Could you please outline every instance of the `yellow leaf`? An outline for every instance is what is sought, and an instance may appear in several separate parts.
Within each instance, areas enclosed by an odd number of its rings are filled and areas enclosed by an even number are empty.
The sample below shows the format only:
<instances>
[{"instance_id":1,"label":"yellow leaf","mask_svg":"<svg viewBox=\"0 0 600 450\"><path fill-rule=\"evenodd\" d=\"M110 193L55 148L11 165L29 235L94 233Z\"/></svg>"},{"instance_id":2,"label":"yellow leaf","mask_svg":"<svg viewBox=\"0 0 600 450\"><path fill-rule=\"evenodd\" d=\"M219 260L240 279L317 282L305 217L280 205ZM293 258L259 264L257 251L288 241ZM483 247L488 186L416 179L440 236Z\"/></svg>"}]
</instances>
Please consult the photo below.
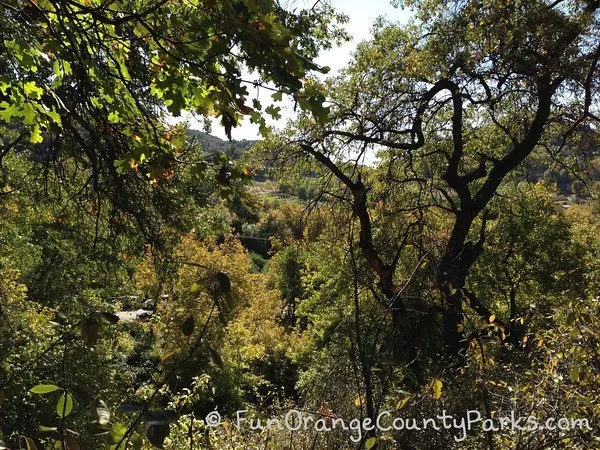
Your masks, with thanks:
<instances>
[{"instance_id":1,"label":"yellow leaf","mask_svg":"<svg viewBox=\"0 0 600 450\"><path fill-rule=\"evenodd\" d=\"M398 401L397 406L396 404L396 409L402 409L408 402L410 398L411 397L406 397Z\"/></svg>"},{"instance_id":2,"label":"yellow leaf","mask_svg":"<svg viewBox=\"0 0 600 450\"><path fill-rule=\"evenodd\" d=\"M495 319L495 315L492 314L489 318L488 321L489 319L489 323L493 323Z\"/></svg>"},{"instance_id":3,"label":"yellow leaf","mask_svg":"<svg viewBox=\"0 0 600 450\"><path fill-rule=\"evenodd\" d=\"M355 399L354 403L356 407L361 407L364 403L365 402L364 397L360 396L359 396Z\"/></svg>"},{"instance_id":4,"label":"yellow leaf","mask_svg":"<svg viewBox=\"0 0 600 450\"><path fill-rule=\"evenodd\" d=\"M367 440L365 444L365 449L369 450L370 449L376 445L377 439L378 438L372 437L368 439Z\"/></svg>"},{"instance_id":5,"label":"yellow leaf","mask_svg":"<svg viewBox=\"0 0 600 450\"><path fill-rule=\"evenodd\" d=\"M443 383L440 379L433 379L431 386L433 393L433 398L438 399L440 399L442 395L442 391Z\"/></svg>"},{"instance_id":6,"label":"yellow leaf","mask_svg":"<svg viewBox=\"0 0 600 450\"><path fill-rule=\"evenodd\" d=\"M168 353L161 359L160 364L164 364L166 362L179 352L179 348L176 349Z\"/></svg>"},{"instance_id":7,"label":"yellow leaf","mask_svg":"<svg viewBox=\"0 0 600 450\"><path fill-rule=\"evenodd\" d=\"M32 439L28 437L25 437L25 442L27 450L37 450L37 447Z\"/></svg>"}]
</instances>

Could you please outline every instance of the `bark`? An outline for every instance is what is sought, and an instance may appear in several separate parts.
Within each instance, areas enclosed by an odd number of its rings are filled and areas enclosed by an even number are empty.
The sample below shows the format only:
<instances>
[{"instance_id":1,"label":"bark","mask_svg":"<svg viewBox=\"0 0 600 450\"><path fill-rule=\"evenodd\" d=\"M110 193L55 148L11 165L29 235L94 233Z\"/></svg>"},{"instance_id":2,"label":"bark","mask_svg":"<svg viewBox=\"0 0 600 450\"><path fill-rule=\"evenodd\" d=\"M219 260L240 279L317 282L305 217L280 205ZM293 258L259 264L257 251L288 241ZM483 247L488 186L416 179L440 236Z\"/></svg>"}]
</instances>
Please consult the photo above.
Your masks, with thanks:
<instances>
[{"instance_id":1,"label":"bark","mask_svg":"<svg viewBox=\"0 0 600 450\"><path fill-rule=\"evenodd\" d=\"M385 296L392 319L393 330L401 342L393 347L395 359L409 366L420 382L421 378L418 361L418 346L416 334L407 316L407 312L399 288L394 281L394 275L396 267L396 260L390 264L386 264L375 247L373 240L373 233L371 220L368 209L368 189L360 179L354 181L348 176L326 155L308 145L302 145L303 150L312 156L331 171L350 191L352 195L352 205L353 211L360 224L358 245L362 254L378 278L378 287Z\"/></svg>"},{"instance_id":2,"label":"bark","mask_svg":"<svg viewBox=\"0 0 600 450\"><path fill-rule=\"evenodd\" d=\"M454 148L446 171L443 178L457 194L460 200L460 208L455 213L455 222L438 270L437 280L439 288L445 301L446 311L444 319L444 339L449 357L459 357L468 345L458 327L463 321L462 289L464 288L469 271L483 250L483 245L485 238L485 213L479 239L476 243L467 240L475 219L489 204L506 175L516 168L534 149L541 137L550 114L552 96L562 81L559 79L552 82L543 79L538 81L538 103L535 116L528 133L521 141L516 142L514 146L503 158L491 160L493 166L488 175L484 165L464 175L459 174L458 169L463 150L462 131L462 102L460 93L455 85L449 85L454 101L453 134ZM473 196L470 192L469 183L480 178L486 178L482 186ZM480 301L472 305L476 313L484 317L489 317L489 312Z\"/></svg>"}]
</instances>

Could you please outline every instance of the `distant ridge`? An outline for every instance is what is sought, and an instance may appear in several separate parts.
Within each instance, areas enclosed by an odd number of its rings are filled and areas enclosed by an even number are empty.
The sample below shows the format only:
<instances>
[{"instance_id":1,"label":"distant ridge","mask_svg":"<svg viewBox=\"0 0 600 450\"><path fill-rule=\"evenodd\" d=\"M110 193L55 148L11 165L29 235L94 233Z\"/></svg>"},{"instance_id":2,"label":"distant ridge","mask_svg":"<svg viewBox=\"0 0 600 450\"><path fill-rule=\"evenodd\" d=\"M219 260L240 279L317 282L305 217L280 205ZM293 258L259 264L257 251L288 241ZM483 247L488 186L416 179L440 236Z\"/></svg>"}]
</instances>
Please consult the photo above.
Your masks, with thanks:
<instances>
[{"instance_id":1,"label":"distant ridge","mask_svg":"<svg viewBox=\"0 0 600 450\"><path fill-rule=\"evenodd\" d=\"M247 151L260 141L258 140L235 140L227 141L198 130L189 130L187 133L199 142L202 148L205 153L224 153L228 155L234 160L239 158L243 152Z\"/></svg>"}]
</instances>

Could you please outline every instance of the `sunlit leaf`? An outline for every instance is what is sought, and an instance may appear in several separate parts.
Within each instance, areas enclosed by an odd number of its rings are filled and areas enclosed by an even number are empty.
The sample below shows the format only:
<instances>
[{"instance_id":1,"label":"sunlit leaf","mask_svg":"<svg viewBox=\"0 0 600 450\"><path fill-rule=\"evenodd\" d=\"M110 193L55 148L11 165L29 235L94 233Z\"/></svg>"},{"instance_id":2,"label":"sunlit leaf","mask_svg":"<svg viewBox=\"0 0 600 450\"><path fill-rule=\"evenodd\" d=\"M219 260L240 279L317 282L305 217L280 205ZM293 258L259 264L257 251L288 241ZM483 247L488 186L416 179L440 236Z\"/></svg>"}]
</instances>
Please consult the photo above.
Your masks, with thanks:
<instances>
[{"instance_id":1,"label":"sunlit leaf","mask_svg":"<svg viewBox=\"0 0 600 450\"><path fill-rule=\"evenodd\" d=\"M126 425L120 423L116 423L110 428L109 433L109 441L113 444L118 444L123 438L128 428Z\"/></svg>"},{"instance_id":2,"label":"sunlit leaf","mask_svg":"<svg viewBox=\"0 0 600 450\"><path fill-rule=\"evenodd\" d=\"M59 389L60 389L57 385L51 384L40 384L30 389L30 392L41 395L53 392Z\"/></svg>"},{"instance_id":3,"label":"sunlit leaf","mask_svg":"<svg viewBox=\"0 0 600 450\"><path fill-rule=\"evenodd\" d=\"M168 353L161 359L160 364L163 364L170 360L173 356L179 353L180 349L178 348Z\"/></svg>"},{"instance_id":4,"label":"sunlit leaf","mask_svg":"<svg viewBox=\"0 0 600 450\"><path fill-rule=\"evenodd\" d=\"M441 380L436 378L437 379L433 379L432 383L431 387L432 385L433 398L438 399L440 399L442 395L443 382Z\"/></svg>"},{"instance_id":5,"label":"sunlit leaf","mask_svg":"<svg viewBox=\"0 0 600 450\"><path fill-rule=\"evenodd\" d=\"M411 399L408 396L404 398L400 400L399 400L396 406L396 410L397 408L398 410L404 408L409 401Z\"/></svg>"},{"instance_id":6,"label":"sunlit leaf","mask_svg":"<svg viewBox=\"0 0 600 450\"><path fill-rule=\"evenodd\" d=\"M365 401L364 397L360 396L359 396L355 399L354 403L356 407L362 407L362 406L365 402Z\"/></svg>"},{"instance_id":7,"label":"sunlit leaf","mask_svg":"<svg viewBox=\"0 0 600 450\"><path fill-rule=\"evenodd\" d=\"M57 402L56 407L56 411L59 417L63 418L68 416L72 412L73 408L73 399L70 393L67 392L60 395Z\"/></svg>"}]
</instances>

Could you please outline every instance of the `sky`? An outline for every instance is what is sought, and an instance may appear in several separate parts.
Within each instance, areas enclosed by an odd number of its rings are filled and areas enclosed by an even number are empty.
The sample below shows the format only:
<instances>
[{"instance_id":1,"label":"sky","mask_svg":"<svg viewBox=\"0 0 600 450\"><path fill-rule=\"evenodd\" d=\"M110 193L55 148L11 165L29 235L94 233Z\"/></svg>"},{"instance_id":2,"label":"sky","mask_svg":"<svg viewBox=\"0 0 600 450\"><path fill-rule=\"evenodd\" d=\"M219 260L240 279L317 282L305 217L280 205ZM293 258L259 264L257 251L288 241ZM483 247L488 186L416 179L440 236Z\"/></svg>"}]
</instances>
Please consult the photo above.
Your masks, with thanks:
<instances>
[{"instance_id":1,"label":"sky","mask_svg":"<svg viewBox=\"0 0 600 450\"><path fill-rule=\"evenodd\" d=\"M408 11L393 7L389 0L330 0L335 9L347 15L350 21L344 26L353 40L339 47L335 47L322 53L315 62L320 65L331 67L330 74L334 74L345 66L351 59L352 54L356 48L357 44L369 38L371 28L376 19L381 16L392 22L406 22L409 17ZM232 130L232 138L236 140L248 139L252 140L260 138L257 126L245 121ZM277 127L283 127L289 118L294 117L291 102L286 105L284 101L280 106L282 107L282 119L275 121L271 120L267 124ZM226 139L223 128L219 124L219 119L214 119L212 127L212 134L222 139ZM268 104L270 97L270 93L263 89L259 94L259 99L264 98L263 105ZM190 119L190 126L195 129L200 127L194 119ZM255 94L250 92L251 97Z\"/></svg>"}]
</instances>

